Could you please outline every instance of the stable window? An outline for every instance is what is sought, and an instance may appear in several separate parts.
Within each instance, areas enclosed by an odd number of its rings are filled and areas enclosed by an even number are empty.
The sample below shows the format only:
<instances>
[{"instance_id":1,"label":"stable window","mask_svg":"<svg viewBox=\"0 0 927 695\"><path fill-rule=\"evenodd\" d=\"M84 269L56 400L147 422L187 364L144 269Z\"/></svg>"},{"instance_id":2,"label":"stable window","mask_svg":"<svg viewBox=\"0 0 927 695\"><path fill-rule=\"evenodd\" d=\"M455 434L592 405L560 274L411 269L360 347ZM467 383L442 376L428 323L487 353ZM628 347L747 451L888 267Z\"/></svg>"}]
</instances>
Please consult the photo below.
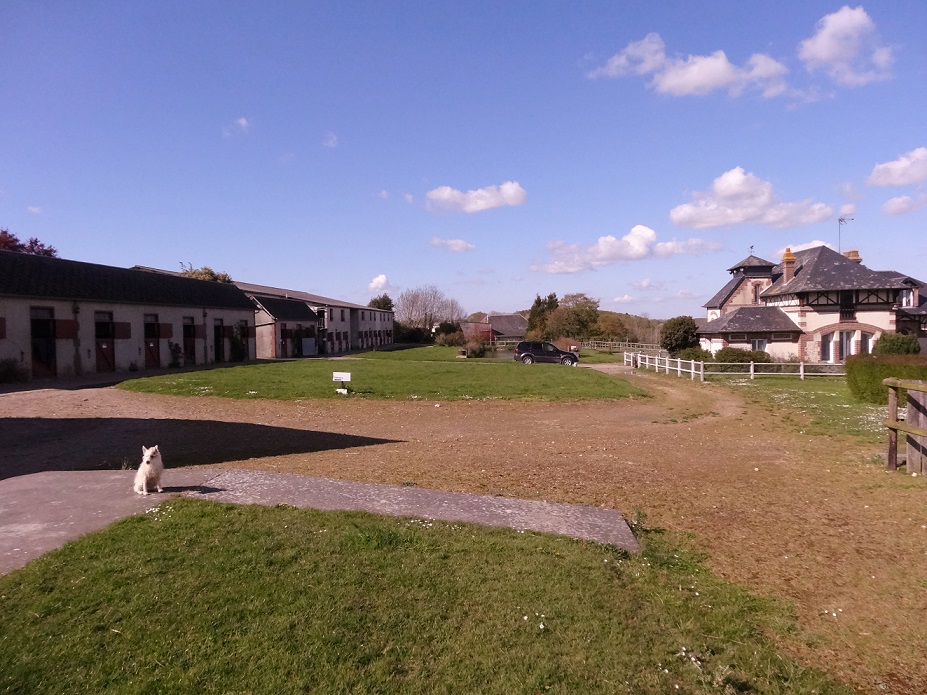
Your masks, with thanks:
<instances>
[{"instance_id":1,"label":"stable window","mask_svg":"<svg viewBox=\"0 0 927 695\"><path fill-rule=\"evenodd\" d=\"M751 349L755 351L765 351L767 346L767 339L751 339Z\"/></svg>"},{"instance_id":2,"label":"stable window","mask_svg":"<svg viewBox=\"0 0 927 695\"><path fill-rule=\"evenodd\" d=\"M729 338L729 342L744 342L747 340L747 336L744 332L743 334L731 334Z\"/></svg>"}]
</instances>

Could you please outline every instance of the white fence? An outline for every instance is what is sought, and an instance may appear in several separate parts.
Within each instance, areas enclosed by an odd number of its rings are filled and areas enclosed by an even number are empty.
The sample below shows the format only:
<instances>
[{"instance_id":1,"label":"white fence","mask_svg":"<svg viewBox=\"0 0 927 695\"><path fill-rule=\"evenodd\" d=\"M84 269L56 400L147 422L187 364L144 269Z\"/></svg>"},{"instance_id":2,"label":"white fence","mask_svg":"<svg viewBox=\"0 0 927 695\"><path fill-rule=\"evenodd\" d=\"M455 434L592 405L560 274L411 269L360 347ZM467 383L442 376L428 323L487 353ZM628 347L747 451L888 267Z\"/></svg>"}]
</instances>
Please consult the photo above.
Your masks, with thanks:
<instances>
[{"instance_id":1,"label":"white fence","mask_svg":"<svg viewBox=\"0 0 927 695\"><path fill-rule=\"evenodd\" d=\"M636 368L651 369L655 371L678 376L687 376L692 380L704 381L709 377L728 377L747 376L751 379L761 376L795 376L801 379L818 376L845 376L845 370L842 364L800 362L770 363L751 362L747 363L722 363L685 360L642 353L624 352L624 364Z\"/></svg>"}]
</instances>

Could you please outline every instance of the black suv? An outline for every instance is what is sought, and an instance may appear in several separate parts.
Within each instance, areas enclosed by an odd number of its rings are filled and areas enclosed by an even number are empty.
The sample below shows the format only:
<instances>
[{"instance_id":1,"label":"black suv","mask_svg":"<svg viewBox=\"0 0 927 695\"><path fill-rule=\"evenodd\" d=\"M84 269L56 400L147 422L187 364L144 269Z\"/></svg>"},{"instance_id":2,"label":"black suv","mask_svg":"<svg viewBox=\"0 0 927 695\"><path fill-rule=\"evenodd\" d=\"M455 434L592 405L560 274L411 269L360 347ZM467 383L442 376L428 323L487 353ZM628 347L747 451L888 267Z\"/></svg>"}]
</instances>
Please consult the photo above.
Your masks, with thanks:
<instances>
[{"instance_id":1,"label":"black suv","mask_svg":"<svg viewBox=\"0 0 927 695\"><path fill-rule=\"evenodd\" d=\"M549 342L540 342L522 341L517 344L514 353L514 359L530 365L535 362L544 363L560 363L569 366L575 366L580 359L577 353L561 350Z\"/></svg>"}]
</instances>

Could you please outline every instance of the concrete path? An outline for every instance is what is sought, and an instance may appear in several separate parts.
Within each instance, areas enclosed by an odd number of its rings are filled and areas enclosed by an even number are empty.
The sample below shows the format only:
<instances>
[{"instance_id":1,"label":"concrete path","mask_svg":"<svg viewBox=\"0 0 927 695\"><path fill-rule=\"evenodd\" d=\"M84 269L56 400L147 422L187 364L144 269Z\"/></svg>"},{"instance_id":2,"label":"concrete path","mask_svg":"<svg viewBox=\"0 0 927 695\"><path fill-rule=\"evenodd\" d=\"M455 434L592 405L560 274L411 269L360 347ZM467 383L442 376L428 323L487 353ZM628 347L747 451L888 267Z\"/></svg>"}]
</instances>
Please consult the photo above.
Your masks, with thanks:
<instances>
[{"instance_id":1,"label":"concrete path","mask_svg":"<svg viewBox=\"0 0 927 695\"><path fill-rule=\"evenodd\" d=\"M543 532L574 537L614 545L635 553L640 548L619 511L594 507L375 484L341 481L289 474L227 469L180 468L164 471L164 494L141 496L132 492L133 471L44 472L0 480L0 574L8 573L35 558L74 539L100 529L115 521L156 507L174 494L229 503L274 505L279 504L324 510L354 510L386 515L463 522Z\"/></svg>"}]
</instances>

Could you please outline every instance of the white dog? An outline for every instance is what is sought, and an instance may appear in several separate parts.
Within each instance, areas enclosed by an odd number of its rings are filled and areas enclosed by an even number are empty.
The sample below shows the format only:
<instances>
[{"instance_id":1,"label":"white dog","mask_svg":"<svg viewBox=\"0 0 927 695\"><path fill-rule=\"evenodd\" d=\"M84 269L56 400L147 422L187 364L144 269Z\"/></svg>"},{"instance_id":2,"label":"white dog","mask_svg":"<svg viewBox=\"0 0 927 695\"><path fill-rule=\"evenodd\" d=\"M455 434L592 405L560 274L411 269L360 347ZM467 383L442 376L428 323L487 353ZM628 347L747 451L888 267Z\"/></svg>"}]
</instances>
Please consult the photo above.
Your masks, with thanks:
<instances>
[{"instance_id":1,"label":"white dog","mask_svg":"<svg viewBox=\"0 0 927 695\"><path fill-rule=\"evenodd\" d=\"M155 487L160 494L162 491L160 480L164 467L158 447L156 444L153 448L147 448L142 445L143 458L135 477L134 484L134 491L139 494L144 495L148 495L150 486Z\"/></svg>"}]
</instances>

